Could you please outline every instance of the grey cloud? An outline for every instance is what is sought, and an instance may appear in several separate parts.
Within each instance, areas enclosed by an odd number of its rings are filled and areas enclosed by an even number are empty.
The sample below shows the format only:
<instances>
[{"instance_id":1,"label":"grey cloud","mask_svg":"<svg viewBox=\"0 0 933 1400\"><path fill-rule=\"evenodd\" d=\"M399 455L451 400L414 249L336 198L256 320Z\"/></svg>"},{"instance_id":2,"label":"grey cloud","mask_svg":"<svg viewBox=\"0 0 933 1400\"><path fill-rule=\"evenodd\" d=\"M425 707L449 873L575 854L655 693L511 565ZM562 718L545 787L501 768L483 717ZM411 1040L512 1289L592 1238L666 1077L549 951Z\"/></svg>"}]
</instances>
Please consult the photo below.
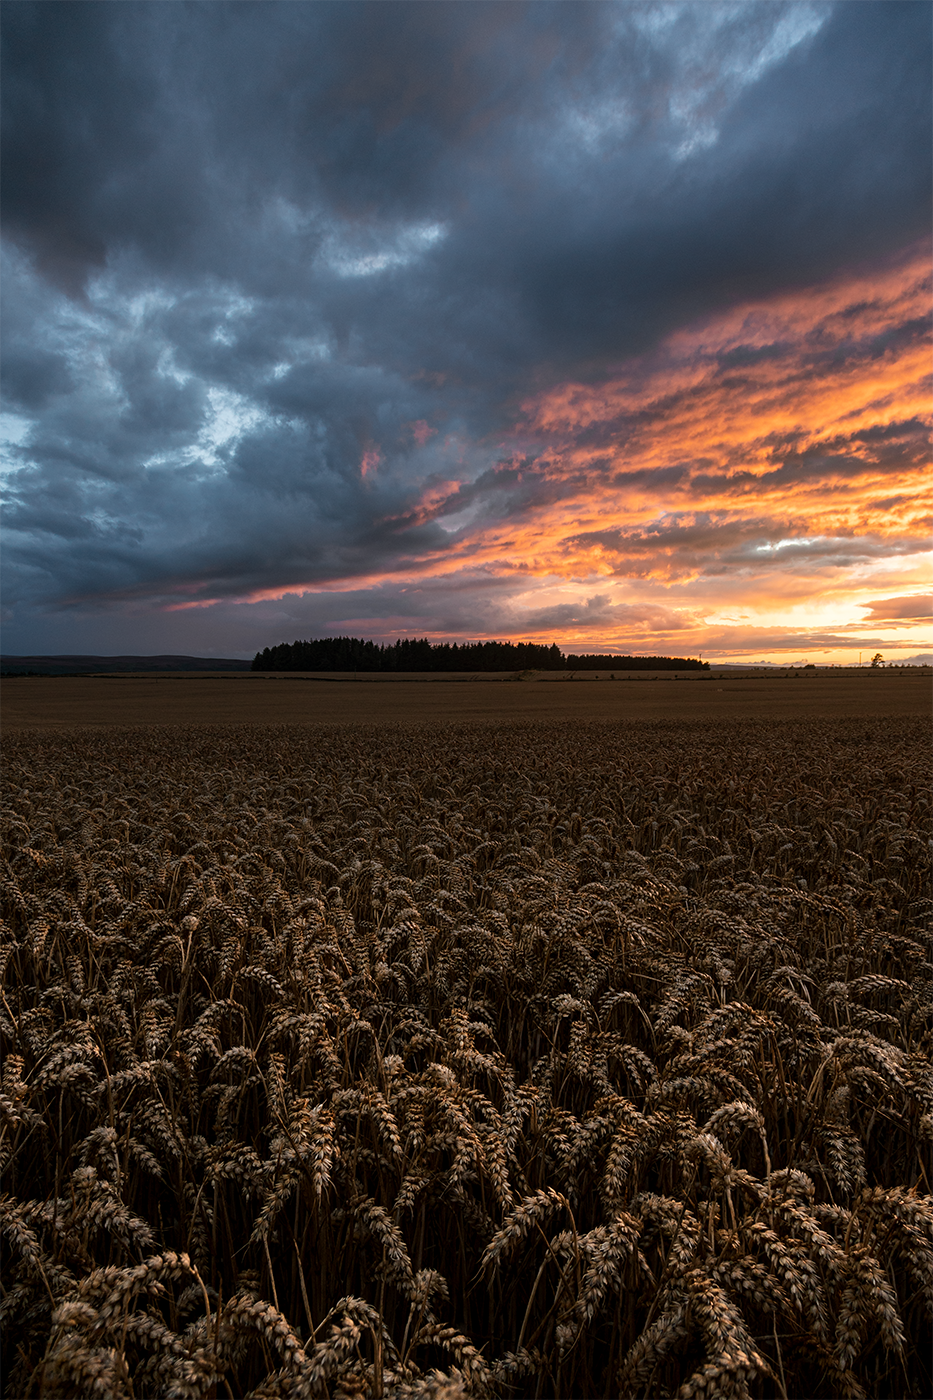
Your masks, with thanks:
<instances>
[{"instance_id":1,"label":"grey cloud","mask_svg":"<svg viewBox=\"0 0 933 1400\"><path fill-rule=\"evenodd\" d=\"M15 6L7 22L5 216L9 228L53 264L99 266L116 247L135 246L154 267L182 276L193 270L247 281L258 290L307 287L326 227L348 215L377 229L400 219L451 219L451 235L418 275L384 279L364 334L409 362L412 340L473 381L512 354L563 357L632 351L688 314L893 249L926 229L930 172L917 155L927 140L925 7L895 1L886 5L838 6L820 32L726 104L717 141L690 161L677 160L662 94L673 80L676 47L697 37L679 32L653 47L637 24L638 7L574 6L237 5ZM575 149L573 162L551 160L554 116L588 110L596 97L626 102L634 114L632 128L608 150ZM373 290L352 279L326 278L317 288L339 333L359 321ZM764 42L784 10L751 5L716 42ZM262 244L275 198L297 209L301 229ZM444 337L429 331L444 305Z\"/></svg>"},{"instance_id":2,"label":"grey cloud","mask_svg":"<svg viewBox=\"0 0 933 1400\"><path fill-rule=\"evenodd\" d=\"M861 636L849 631L811 630L796 631L759 627L729 627L718 629L711 629L704 635L703 646L704 657L711 659L715 655L725 656L760 651L786 651L797 657L805 656L809 650L824 648L828 650L843 648L851 652L858 649L867 651L873 648L891 647L892 643L876 636Z\"/></svg>"},{"instance_id":3,"label":"grey cloud","mask_svg":"<svg viewBox=\"0 0 933 1400\"><path fill-rule=\"evenodd\" d=\"M565 253L532 244L522 287L544 330L582 355L597 348L604 354L643 349L660 330L739 297L760 295L901 247L908 228L925 237L929 204L929 163L925 156L929 82L914 64L927 66L928 26L919 6L839 5L819 35L741 96L726 116L718 142L688 166L689 175L670 169L659 187L645 191L636 169L634 184L626 170L603 170L604 188L611 193L588 226L584 257L580 239L566 239L567 222L553 203L549 209L552 242L565 237ZM881 180L892 202L883 209L872 193Z\"/></svg>"},{"instance_id":4,"label":"grey cloud","mask_svg":"<svg viewBox=\"0 0 933 1400\"><path fill-rule=\"evenodd\" d=\"M670 608L650 602L634 604L612 604L608 595L595 595L581 604L558 604L548 608L529 611L522 616L522 625L533 633L598 630L649 632L674 632L683 630L691 625L692 619Z\"/></svg>"}]
</instances>

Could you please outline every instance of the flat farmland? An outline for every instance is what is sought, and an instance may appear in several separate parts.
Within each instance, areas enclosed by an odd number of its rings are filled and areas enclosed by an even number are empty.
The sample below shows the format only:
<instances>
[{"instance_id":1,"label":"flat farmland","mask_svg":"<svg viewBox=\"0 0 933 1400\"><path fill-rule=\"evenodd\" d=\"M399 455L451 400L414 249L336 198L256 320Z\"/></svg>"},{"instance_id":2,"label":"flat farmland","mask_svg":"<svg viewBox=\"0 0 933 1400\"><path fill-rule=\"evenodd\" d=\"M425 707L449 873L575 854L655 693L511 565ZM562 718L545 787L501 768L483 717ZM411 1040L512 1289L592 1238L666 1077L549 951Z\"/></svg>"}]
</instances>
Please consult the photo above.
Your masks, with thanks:
<instances>
[{"instance_id":1,"label":"flat farmland","mask_svg":"<svg viewBox=\"0 0 933 1400\"><path fill-rule=\"evenodd\" d=\"M933 1315L933 983L931 979L931 756L923 677L802 677L627 682L302 684L300 679L9 682L30 720L4 737L0 935L2 1377L9 1400L211 1400L498 1400L612 1396L635 1400L892 1400L933 1394L929 1341ZM266 722L304 697L331 697L339 722ZM389 723L370 723L375 703L393 707ZM658 714L692 699L701 715ZM565 706L556 720L522 707ZM164 724L127 724L152 711Z\"/></svg>"},{"instance_id":2,"label":"flat farmland","mask_svg":"<svg viewBox=\"0 0 933 1400\"><path fill-rule=\"evenodd\" d=\"M607 674L513 678L337 676L280 673L119 675L76 677L13 677L2 682L2 721L4 730L147 724L398 724L567 720L733 719L744 717L775 719L930 714L933 701L930 669L834 670L659 676L649 673L619 673L613 682Z\"/></svg>"}]
</instances>

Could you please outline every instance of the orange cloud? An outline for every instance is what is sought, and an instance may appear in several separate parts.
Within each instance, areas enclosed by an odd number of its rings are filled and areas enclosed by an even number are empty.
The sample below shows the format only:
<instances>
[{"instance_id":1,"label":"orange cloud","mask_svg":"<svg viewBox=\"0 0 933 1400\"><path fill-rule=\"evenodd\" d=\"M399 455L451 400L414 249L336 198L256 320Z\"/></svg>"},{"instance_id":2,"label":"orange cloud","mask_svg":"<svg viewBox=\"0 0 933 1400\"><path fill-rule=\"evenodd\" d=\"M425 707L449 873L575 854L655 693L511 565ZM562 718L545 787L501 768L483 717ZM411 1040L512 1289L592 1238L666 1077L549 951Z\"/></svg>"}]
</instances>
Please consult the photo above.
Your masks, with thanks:
<instances>
[{"instance_id":1,"label":"orange cloud","mask_svg":"<svg viewBox=\"0 0 933 1400\"><path fill-rule=\"evenodd\" d=\"M889 598L859 604L860 608L866 608L870 610L868 621L882 621L888 624L903 622L912 623L919 619L926 620L933 620L933 598L928 594L921 594Z\"/></svg>"},{"instance_id":2,"label":"orange cloud","mask_svg":"<svg viewBox=\"0 0 933 1400\"><path fill-rule=\"evenodd\" d=\"M735 309L729 314L672 336L654 354L626 365L618 375L597 386L569 382L525 403L518 432L526 458L532 444L539 454L523 476L538 483L523 518L520 544L509 521L509 551L519 548L535 567L566 574L615 570L603 542L586 538L613 528L634 532L673 515L688 529L701 525L712 539L744 526L750 538L776 543L788 534L810 537L922 537L929 527L930 348L928 331L929 275L926 259L917 257L872 279L861 278ZM667 578L683 543L672 537L667 550L659 537L650 572ZM484 556L507 542L496 525L475 542Z\"/></svg>"},{"instance_id":3,"label":"orange cloud","mask_svg":"<svg viewBox=\"0 0 933 1400\"><path fill-rule=\"evenodd\" d=\"M459 578L479 570L501 582L509 602L510 634L547 638L559 624L590 644L627 646L736 647L741 633L756 651L812 644L836 649L868 625L909 631L923 621L914 599L928 584L928 544L931 532L929 270L926 255L917 254L875 275L857 277L743 306L673 334L652 353L625 363L601 383L563 383L521 404L506 457L471 480L429 480L409 507L381 522L394 540L392 564L371 573L316 582L310 591L371 588L410 580L456 593ZM608 590L599 609L586 604L586 589ZM295 584L252 596L269 598L306 590Z\"/></svg>"},{"instance_id":4,"label":"orange cloud","mask_svg":"<svg viewBox=\"0 0 933 1400\"><path fill-rule=\"evenodd\" d=\"M618 459L626 465L664 466L677 456L727 467L765 471L784 442L799 451L833 437L841 438L918 415L929 418L930 369L927 327L930 295L926 260L895 270L869 284L860 280L759 306L744 307L698 329L673 335L656 355L627 367L626 373L595 389L569 383L524 406L529 428L564 441L596 426L618 434Z\"/></svg>"}]
</instances>

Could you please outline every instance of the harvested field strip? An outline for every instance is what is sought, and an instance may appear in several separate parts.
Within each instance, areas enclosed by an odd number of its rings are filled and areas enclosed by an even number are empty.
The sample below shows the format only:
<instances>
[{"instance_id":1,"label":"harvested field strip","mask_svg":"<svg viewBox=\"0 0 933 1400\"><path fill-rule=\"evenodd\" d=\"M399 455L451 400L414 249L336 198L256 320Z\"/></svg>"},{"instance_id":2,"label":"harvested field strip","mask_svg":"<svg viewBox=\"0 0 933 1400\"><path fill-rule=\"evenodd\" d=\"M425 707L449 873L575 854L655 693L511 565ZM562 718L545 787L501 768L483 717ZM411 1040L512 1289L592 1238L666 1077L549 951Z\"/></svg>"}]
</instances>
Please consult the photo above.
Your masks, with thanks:
<instances>
[{"instance_id":1,"label":"harvested field strip","mask_svg":"<svg viewBox=\"0 0 933 1400\"><path fill-rule=\"evenodd\" d=\"M25 732L6 740L2 933L2 1321L4 1393L11 1397L188 1397L633 1396L923 1397L933 1393L929 1348L933 1298L933 978L928 724L917 719L431 726L398 728L223 727Z\"/></svg>"},{"instance_id":2,"label":"harvested field strip","mask_svg":"<svg viewBox=\"0 0 933 1400\"><path fill-rule=\"evenodd\" d=\"M506 679L391 678L375 676L359 679L288 673L248 673L217 678L183 674L156 676L102 676L10 679L3 682L3 730L93 726L171 724L188 725L401 724L596 721L627 722L758 719L930 717L931 673L919 669L862 671L798 671L773 675L707 675L655 678L652 674L620 673L615 682L562 675L525 682Z\"/></svg>"}]
</instances>

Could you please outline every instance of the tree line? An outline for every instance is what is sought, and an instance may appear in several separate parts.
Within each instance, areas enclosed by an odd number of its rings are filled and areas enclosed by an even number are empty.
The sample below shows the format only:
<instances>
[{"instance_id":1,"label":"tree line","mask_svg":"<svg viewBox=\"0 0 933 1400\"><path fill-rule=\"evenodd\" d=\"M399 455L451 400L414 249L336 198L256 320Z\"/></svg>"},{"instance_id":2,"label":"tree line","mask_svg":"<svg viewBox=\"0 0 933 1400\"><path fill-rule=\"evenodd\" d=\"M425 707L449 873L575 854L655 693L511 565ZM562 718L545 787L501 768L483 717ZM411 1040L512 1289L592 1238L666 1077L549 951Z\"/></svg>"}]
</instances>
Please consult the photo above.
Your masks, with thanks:
<instances>
[{"instance_id":1,"label":"tree line","mask_svg":"<svg viewBox=\"0 0 933 1400\"><path fill-rule=\"evenodd\" d=\"M709 670L709 663L687 658L598 654L563 654L557 645L504 642L432 643L425 639L401 639L385 645L350 637L331 637L280 644L257 653L250 668L254 671L470 672L489 672L518 670L573 671L598 670L629 671L640 670L689 671Z\"/></svg>"}]
</instances>

